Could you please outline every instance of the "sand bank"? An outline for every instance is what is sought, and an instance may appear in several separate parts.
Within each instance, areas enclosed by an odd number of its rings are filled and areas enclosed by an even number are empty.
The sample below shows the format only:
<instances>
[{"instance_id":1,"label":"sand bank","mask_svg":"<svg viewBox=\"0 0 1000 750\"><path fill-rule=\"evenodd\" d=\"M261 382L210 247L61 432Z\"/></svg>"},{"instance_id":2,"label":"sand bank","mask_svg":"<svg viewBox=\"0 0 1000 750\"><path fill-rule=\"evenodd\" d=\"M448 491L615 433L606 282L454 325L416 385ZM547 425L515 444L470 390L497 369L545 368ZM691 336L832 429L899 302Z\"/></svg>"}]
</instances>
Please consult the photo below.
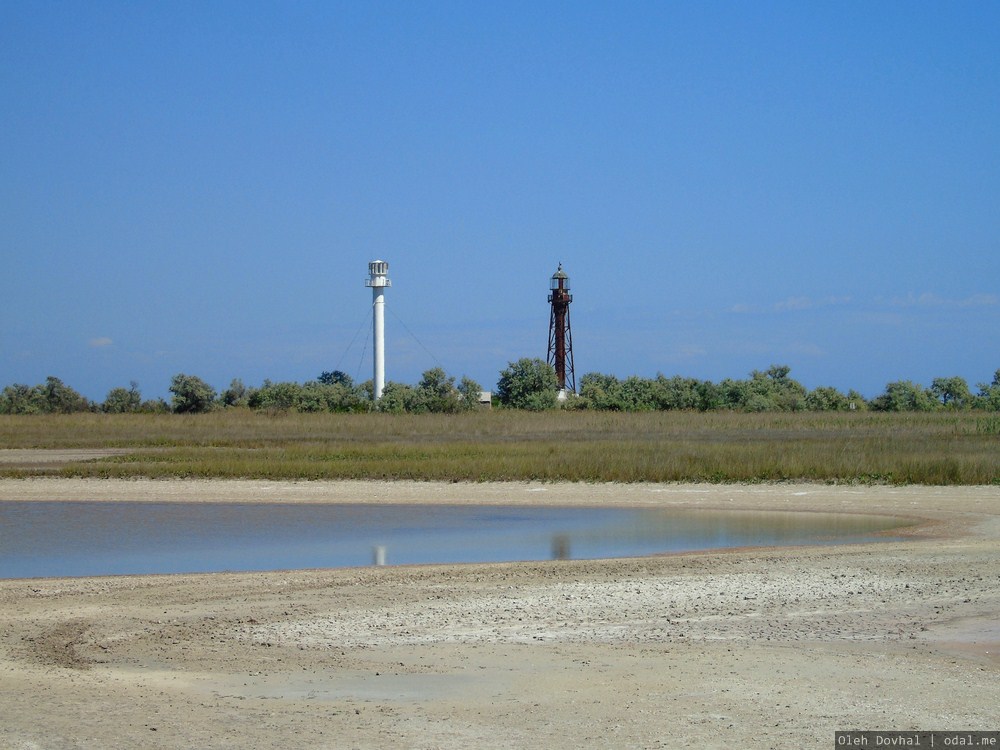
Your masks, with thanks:
<instances>
[{"instance_id":1,"label":"sand bank","mask_svg":"<svg viewBox=\"0 0 1000 750\"><path fill-rule=\"evenodd\" d=\"M887 513L925 520L908 541L852 546L727 551L642 559L235 574L0 581L0 747L41 748L502 747L831 747L837 729L995 729L1000 692L1000 488L832 487L813 485L611 485L129 481L37 479L0 481L0 500L117 500L606 504Z\"/></svg>"}]
</instances>

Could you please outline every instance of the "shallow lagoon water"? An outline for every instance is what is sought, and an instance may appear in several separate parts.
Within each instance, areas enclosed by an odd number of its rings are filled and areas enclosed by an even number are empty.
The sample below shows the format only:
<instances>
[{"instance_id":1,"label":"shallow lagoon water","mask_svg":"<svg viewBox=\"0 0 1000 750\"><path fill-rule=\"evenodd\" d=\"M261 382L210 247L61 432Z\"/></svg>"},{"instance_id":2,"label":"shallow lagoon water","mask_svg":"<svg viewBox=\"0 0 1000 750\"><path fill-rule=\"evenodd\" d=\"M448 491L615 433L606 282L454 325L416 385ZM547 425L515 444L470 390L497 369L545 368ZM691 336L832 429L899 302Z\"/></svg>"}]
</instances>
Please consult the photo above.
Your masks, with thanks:
<instances>
[{"instance_id":1,"label":"shallow lagoon water","mask_svg":"<svg viewBox=\"0 0 1000 750\"><path fill-rule=\"evenodd\" d=\"M904 522L884 516L758 511L754 512L666 509L444 505L161 503L137 502L7 502L0 502L0 578L268 570L349 567L369 565L520 561L559 558L585 559L631 557L730 547L817 544L872 541Z\"/></svg>"}]
</instances>

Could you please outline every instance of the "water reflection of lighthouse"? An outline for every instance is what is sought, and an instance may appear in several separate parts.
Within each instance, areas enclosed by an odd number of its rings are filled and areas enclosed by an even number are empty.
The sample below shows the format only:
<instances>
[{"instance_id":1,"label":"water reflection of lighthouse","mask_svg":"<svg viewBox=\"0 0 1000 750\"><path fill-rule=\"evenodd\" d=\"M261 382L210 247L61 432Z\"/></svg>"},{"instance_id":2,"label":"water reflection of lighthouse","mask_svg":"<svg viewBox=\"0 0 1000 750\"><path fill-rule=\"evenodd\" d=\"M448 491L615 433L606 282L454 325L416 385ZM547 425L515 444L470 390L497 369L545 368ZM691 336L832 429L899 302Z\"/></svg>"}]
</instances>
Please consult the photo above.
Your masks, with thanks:
<instances>
[{"instance_id":1,"label":"water reflection of lighthouse","mask_svg":"<svg viewBox=\"0 0 1000 750\"><path fill-rule=\"evenodd\" d=\"M568 534L560 533L552 536L551 543L551 556L553 560L565 560L570 559L571 554L570 549L570 537Z\"/></svg>"}]
</instances>

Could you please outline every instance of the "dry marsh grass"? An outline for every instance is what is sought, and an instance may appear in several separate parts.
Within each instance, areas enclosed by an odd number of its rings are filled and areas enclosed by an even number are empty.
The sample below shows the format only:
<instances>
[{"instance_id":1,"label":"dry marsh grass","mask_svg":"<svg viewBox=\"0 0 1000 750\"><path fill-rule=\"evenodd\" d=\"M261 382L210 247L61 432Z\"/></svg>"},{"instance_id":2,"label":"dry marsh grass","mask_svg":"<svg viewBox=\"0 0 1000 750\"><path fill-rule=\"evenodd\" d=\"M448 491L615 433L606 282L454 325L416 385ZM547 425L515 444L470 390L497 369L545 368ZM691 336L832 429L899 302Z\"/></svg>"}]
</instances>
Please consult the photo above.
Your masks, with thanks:
<instances>
[{"instance_id":1,"label":"dry marsh grass","mask_svg":"<svg viewBox=\"0 0 1000 750\"><path fill-rule=\"evenodd\" d=\"M976 413L942 412L927 414L843 413L758 414L665 412L645 413L572 412L530 413L499 411L454 415L324 414L263 414L240 409L200 415L88 415L0 416L0 448L129 448L129 455L71 464L57 469L4 467L3 476L23 476L57 472L62 475L97 477L232 477L284 479L406 479L459 481L527 480L644 482L681 481L742 482L797 480L815 481L944 484L1000 484L1000 435L995 421Z\"/></svg>"}]
</instances>

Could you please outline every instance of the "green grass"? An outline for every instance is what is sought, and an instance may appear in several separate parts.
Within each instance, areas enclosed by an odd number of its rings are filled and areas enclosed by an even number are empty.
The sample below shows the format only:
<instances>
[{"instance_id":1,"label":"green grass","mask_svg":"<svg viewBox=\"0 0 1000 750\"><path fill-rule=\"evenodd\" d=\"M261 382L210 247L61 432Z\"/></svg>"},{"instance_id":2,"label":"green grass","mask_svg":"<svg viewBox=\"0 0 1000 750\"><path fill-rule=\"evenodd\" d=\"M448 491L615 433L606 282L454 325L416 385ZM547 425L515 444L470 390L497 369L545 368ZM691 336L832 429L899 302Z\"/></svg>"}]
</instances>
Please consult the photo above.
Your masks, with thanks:
<instances>
[{"instance_id":1,"label":"green grass","mask_svg":"<svg viewBox=\"0 0 1000 750\"><path fill-rule=\"evenodd\" d=\"M974 413L942 412L927 414L841 413L764 414L660 412L652 413L565 412L525 413L499 410L460 415L317 414L270 415L236 410L200 415L92 415L0 416L0 448L134 448L128 455L48 469L0 465L0 476L58 475L92 477L205 477L291 479L404 479L458 481L521 480L619 482L705 481L714 482L804 481L849 483L1000 484L1000 431L996 418Z\"/></svg>"}]
</instances>

